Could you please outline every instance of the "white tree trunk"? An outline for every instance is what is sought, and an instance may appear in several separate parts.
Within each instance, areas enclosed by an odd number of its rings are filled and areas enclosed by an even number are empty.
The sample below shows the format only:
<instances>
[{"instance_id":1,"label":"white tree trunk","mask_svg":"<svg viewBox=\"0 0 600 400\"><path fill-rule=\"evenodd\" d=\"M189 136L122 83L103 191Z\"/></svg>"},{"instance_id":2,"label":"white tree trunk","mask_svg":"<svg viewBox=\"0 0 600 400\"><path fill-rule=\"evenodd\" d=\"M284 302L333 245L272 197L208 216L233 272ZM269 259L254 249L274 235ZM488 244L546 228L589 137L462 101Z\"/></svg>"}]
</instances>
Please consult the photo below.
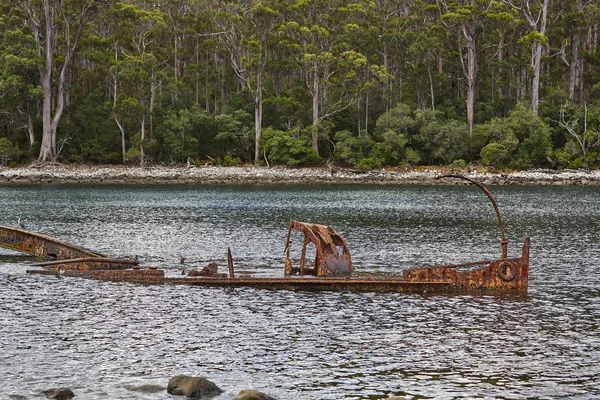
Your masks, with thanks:
<instances>
[{"instance_id":1,"label":"white tree trunk","mask_svg":"<svg viewBox=\"0 0 600 400\"><path fill-rule=\"evenodd\" d=\"M541 69L542 43L537 42L532 45L534 46L533 53L533 74L531 94L531 107L534 114L538 115L539 103L539 93Z\"/></svg>"},{"instance_id":2,"label":"white tree trunk","mask_svg":"<svg viewBox=\"0 0 600 400\"><path fill-rule=\"evenodd\" d=\"M141 135L140 156L140 166L143 167L145 166L145 156L144 145L143 145L145 138L145 132L146 114L147 113L143 112L141 122Z\"/></svg>"},{"instance_id":3,"label":"white tree trunk","mask_svg":"<svg viewBox=\"0 0 600 400\"><path fill-rule=\"evenodd\" d=\"M315 60L314 66L312 88L311 92L312 96L312 147L319 156L318 126L319 122L319 100L320 90L319 86L318 65Z\"/></svg>"},{"instance_id":4,"label":"white tree trunk","mask_svg":"<svg viewBox=\"0 0 600 400\"><path fill-rule=\"evenodd\" d=\"M38 161L55 161L56 157L56 150L54 137L56 133L53 129L52 118L52 90L51 83L54 51L55 29L56 18L55 11L51 6L48 0L44 0L45 30L45 65L43 70L40 70L40 77L43 96L42 111L42 141Z\"/></svg>"},{"instance_id":5,"label":"white tree trunk","mask_svg":"<svg viewBox=\"0 0 600 400\"><path fill-rule=\"evenodd\" d=\"M582 34L579 30L572 34L571 43L571 59L569 75L569 98L571 102L578 103L582 101L583 75L583 63L581 59L581 50ZM576 0L576 7L579 12L583 12L583 4L582 0Z\"/></svg>"},{"instance_id":6,"label":"white tree trunk","mask_svg":"<svg viewBox=\"0 0 600 400\"><path fill-rule=\"evenodd\" d=\"M259 67L256 78L256 84L255 107L255 164L258 164L260 159L260 143L262 132L263 103L262 82L262 67Z\"/></svg>"}]
</instances>

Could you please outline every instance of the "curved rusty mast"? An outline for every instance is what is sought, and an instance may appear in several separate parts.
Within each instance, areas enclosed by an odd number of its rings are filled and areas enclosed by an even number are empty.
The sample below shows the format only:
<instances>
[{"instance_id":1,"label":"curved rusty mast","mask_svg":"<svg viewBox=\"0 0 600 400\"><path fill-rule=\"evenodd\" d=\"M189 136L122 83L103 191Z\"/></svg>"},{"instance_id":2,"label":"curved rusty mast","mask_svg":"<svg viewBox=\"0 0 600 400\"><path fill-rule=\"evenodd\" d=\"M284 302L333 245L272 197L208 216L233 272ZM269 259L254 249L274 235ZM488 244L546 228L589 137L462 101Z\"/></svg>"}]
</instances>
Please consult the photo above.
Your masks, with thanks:
<instances>
[{"instance_id":1,"label":"curved rusty mast","mask_svg":"<svg viewBox=\"0 0 600 400\"><path fill-rule=\"evenodd\" d=\"M499 225L501 237L502 254L502 258L506 258L508 251L508 241L506 238L504 231L504 226L501 214L498 207L497 203L494 197L491 193L483 183L473 179L460 174L443 174L435 177L434 179L438 180L444 178L451 178L462 179L467 181L477 186L485 193L492 204L493 208L494 208Z\"/></svg>"}]
</instances>

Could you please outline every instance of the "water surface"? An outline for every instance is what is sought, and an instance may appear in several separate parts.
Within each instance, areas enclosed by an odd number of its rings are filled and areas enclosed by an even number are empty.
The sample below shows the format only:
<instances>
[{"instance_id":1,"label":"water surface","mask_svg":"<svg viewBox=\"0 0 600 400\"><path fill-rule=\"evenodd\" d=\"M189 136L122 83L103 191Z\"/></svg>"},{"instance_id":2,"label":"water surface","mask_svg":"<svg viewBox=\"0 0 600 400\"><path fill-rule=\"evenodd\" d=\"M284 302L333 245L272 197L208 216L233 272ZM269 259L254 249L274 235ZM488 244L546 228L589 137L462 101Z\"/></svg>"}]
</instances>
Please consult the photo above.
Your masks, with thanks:
<instances>
[{"instance_id":1,"label":"water surface","mask_svg":"<svg viewBox=\"0 0 600 400\"><path fill-rule=\"evenodd\" d=\"M171 399L164 389L170 377L179 374L203 374L226 391L216 399L230 399L242 389L255 388L280 399L381 399L393 395L438 399L481 398L512 399L534 398L587 399L600 397L600 249L600 188L568 187L493 187L505 221L510 255L519 255L522 238L532 238L530 290L526 298L313 292L264 291L249 289L226 290L180 286L146 286L24 274L31 259L0 249L0 396L21 394L33 399L41 390L62 385L71 387L79 397L87 399ZM290 219L330 224L348 241L357 270L396 273L411 265L471 261L499 256L499 231L492 208L482 192L471 186L129 186L34 185L30 186L0 186L0 224L14 226L18 216L27 218L28 228L114 256L138 256L144 264L164 267L176 275L182 256L189 266L201 267L214 260L224 269L227 245L231 247L238 270L249 274L282 275L284 239Z\"/></svg>"}]
</instances>

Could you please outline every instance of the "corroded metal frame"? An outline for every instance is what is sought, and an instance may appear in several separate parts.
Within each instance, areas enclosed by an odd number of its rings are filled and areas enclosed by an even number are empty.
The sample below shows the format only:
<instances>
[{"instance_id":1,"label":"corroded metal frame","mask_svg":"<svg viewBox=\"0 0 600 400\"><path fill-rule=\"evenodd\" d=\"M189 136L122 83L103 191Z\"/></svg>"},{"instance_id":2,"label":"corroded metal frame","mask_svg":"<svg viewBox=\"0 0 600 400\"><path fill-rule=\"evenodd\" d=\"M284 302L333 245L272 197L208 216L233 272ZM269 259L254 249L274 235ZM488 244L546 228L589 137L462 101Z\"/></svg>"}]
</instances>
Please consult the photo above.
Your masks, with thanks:
<instances>
[{"instance_id":1,"label":"corroded metal frame","mask_svg":"<svg viewBox=\"0 0 600 400\"><path fill-rule=\"evenodd\" d=\"M304 275L313 275L321 277L332 276L347 276L351 275L353 269L350 251L346 242L333 228L324 225L291 220L289 225L285 249L286 258L285 263L285 276L290 276L295 274ZM303 240L302 251L299 263L299 267L293 267L293 263L290 257L291 237L293 229L294 230L303 234ZM307 246L312 243L315 247L316 252L314 268L306 268L306 260Z\"/></svg>"}]
</instances>

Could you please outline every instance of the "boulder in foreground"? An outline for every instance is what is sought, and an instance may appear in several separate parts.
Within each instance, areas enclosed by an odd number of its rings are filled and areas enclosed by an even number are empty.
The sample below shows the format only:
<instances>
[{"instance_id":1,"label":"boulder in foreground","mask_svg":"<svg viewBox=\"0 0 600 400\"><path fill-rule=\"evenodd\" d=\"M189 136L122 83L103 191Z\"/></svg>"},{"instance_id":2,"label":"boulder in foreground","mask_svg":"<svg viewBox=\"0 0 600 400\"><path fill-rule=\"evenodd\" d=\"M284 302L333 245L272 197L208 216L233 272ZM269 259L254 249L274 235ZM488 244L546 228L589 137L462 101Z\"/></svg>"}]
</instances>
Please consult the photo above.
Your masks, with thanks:
<instances>
[{"instance_id":1,"label":"boulder in foreground","mask_svg":"<svg viewBox=\"0 0 600 400\"><path fill-rule=\"evenodd\" d=\"M196 377L184 375L179 375L170 379L167 388L167 393L175 395L182 395L194 399L200 399L204 397L212 397L224 392L217 385L203 377Z\"/></svg>"},{"instance_id":2,"label":"boulder in foreground","mask_svg":"<svg viewBox=\"0 0 600 400\"><path fill-rule=\"evenodd\" d=\"M59 388L53 388L42 391L43 395L50 399L57 400L67 400L71 399L76 396L71 389L67 387L61 387Z\"/></svg>"},{"instance_id":3,"label":"boulder in foreground","mask_svg":"<svg viewBox=\"0 0 600 400\"><path fill-rule=\"evenodd\" d=\"M248 390L243 390L238 393L234 400L275 400L274 398L263 393L255 390L247 389Z\"/></svg>"}]
</instances>

